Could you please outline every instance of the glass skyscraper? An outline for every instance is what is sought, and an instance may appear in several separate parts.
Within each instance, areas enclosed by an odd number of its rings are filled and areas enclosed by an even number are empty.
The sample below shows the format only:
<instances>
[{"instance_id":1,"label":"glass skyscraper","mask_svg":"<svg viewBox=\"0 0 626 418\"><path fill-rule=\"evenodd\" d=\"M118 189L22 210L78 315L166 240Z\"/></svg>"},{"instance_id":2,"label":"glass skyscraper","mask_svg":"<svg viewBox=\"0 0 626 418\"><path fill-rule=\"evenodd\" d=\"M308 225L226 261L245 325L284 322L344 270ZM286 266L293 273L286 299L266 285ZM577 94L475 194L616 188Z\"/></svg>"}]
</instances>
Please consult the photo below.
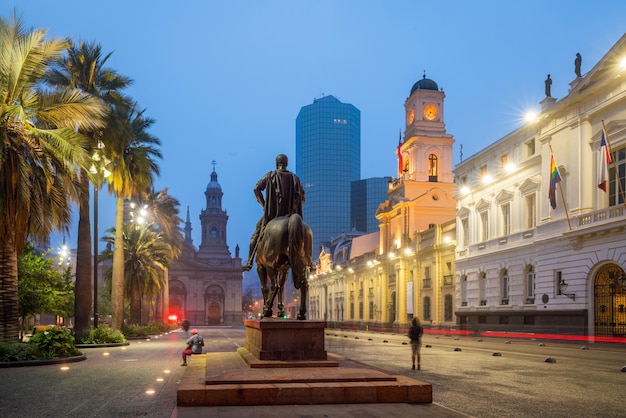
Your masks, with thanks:
<instances>
[{"instance_id":1,"label":"glass skyscraper","mask_svg":"<svg viewBox=\"0 0 626 418\"><path fill-rule=\"evenodd\" d=\"M318 258L323 243L329 243L332 237L352 230L351 209L351 192L352 182L360 179L360 112L354 105L343 103L331 95L314 100L313 104L302 107L296 119L296 173L300 178L305 190L306 201L303 206L303 216L306 223L313 229L313 260Z\"/></svg>"}]
</instances>

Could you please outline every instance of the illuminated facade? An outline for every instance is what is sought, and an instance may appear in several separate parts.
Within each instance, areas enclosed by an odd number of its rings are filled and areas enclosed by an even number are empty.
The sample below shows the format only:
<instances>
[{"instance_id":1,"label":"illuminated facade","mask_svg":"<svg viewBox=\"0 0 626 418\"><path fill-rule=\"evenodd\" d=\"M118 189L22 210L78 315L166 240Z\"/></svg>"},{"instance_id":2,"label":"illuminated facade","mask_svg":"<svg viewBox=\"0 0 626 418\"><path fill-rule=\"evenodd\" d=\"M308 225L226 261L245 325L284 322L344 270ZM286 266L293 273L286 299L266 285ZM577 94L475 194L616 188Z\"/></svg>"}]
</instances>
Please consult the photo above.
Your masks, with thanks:
<instances>
[{"instance_id":1,"label":"illuminated facade","mask_svg":"<svg viewBox=\"0 0 626 418\"><path fill-rule=\"evenodd\" d=\"M169 267L169 311L178 315L180 319L187 319L194 325L243 325L242 296L242 267L238 247L233 258L228 248L226 237L228 216L222 208L222 189L217 180L217 174L213 168L211 179L205 191L206 208L201 211L200 218L202 231L199 249L195 250L191 237L191 225L188 209L185 227L185 241L181 257Z\"/></svg>"},{"instance_id":2,"label":"illuminated facade","mask_svg":"<svg viewBox=\"0 0 626 418\"><path fill-rule=\"evenodd\" d=\"M622 191L626 169L626 70L618 61L626 56L626 35L592 68L581 77L574 76L567 96L561 99L547 97L541 102L542 110L535 121L527 123L461 163L454 170L458 187L457 202L457 246L456 250L457 314L461 326L473 330L506 330L568 333L603 337L626 336L626 281L623 274L626 261L626 214ZM601 142L604 121L615 165L609 165L606 193L598 187L601 168ZM561 178L555 189L556 207L552 207L549 200L552 155Z\"/></svg>"},{"instance_id":3,"label":"illuminated facade","mask_svg":"<svg viewBox=\"0 0 626 418\"><path fill-rule=\"evenodd\" d=\"M378 206L375 217L379 225L378 232L352 238L342 246L334 246L332 252L321 254L319 271L310 280L309 296L310 306L314 306L313 315L330 322L370 329L405 329L414 317L419 317L425 324L436 326L455 325L454 247L455 229L455 187L452 170L452 155L453 137L446 132L444 122L444 94L433 81L425 77L414 85L405 103L406 121L404 140L399 146L398 178L387 183L387 199Z\"/></svg>"}]
</instances>

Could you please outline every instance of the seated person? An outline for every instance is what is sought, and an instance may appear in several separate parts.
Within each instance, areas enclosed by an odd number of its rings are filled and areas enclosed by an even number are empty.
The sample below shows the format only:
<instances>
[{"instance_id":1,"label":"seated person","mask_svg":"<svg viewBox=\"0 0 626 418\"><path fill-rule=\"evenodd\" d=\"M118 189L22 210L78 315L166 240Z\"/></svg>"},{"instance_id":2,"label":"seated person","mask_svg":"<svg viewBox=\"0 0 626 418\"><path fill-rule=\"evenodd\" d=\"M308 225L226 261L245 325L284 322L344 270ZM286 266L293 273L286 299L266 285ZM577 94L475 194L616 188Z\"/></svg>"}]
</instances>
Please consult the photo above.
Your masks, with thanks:
<instances>
[{"instance_id":1,"label":"seated person","mask_svg":"<svg viewBox=\"0 0 626 418\"><path fill-rule=\"evenodd\" d=\"M182 358L183 360L181 364L183 366L187 366L187 356L194 354L201 354L203 349L204 343L203 336L199 335L197 330L195 329L191 330L192 335L186 342L187 345L185 349L182 353Z\"/></svg>"}]
</instances>

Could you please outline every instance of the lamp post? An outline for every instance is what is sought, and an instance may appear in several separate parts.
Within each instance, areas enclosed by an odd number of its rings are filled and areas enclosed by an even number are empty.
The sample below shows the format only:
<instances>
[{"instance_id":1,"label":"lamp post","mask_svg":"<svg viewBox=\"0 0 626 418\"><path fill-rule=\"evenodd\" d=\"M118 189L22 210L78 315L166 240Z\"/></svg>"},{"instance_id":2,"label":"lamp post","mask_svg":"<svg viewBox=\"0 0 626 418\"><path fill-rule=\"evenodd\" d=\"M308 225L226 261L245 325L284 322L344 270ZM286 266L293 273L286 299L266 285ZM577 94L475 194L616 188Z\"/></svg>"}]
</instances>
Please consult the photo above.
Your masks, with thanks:
<instances>
[{"instance_id":1,"label":"lamp post","mask_svg":"<svg viewBox=\"0 0 626 418\"><path fill-rule=\"evenodd\" d=\"M102 153L105 146L101 140L98 140L97 148L92 157L92 165L90 168L90 172L98 177L93 183L94 191L94 222L93 229L94 233L93 238L93 324L94 328L98 328L98 205L98 190L105 178L111 174L106 167L110 162Z\"/></svg>"}]
</instances>

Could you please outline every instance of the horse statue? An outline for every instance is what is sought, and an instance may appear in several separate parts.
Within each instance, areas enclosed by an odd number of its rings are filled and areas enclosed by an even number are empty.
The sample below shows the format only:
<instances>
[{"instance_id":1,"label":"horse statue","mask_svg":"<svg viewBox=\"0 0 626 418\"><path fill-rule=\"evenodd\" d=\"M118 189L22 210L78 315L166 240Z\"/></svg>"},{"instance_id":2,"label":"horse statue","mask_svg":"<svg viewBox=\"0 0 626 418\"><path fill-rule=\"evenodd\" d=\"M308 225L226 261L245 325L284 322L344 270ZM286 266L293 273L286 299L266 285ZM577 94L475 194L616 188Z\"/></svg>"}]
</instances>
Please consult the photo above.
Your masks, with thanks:
<instances>
[{"instance_id":1,"label":"horse statue","mask_svg":"<svg viewBox=\"0 0 626 418\"><path fill-rule=\"evenodd\" d=\"M260 280L264 300L263 317L272 317L274 300L278 295L278 317L284 317L283 290L290 268L292 273L293 284L295 288L300 290L300 309L296 319L306 320L306 302L308 286L308 273L311 266L312 242L312 232L309 226L303 221L301 216L297 214L289 216L283 216L272 219L265 227L258 241L256 257L257 272ZM268 288L268 279L271 286Z\"/></svg>"}]
</instances>

